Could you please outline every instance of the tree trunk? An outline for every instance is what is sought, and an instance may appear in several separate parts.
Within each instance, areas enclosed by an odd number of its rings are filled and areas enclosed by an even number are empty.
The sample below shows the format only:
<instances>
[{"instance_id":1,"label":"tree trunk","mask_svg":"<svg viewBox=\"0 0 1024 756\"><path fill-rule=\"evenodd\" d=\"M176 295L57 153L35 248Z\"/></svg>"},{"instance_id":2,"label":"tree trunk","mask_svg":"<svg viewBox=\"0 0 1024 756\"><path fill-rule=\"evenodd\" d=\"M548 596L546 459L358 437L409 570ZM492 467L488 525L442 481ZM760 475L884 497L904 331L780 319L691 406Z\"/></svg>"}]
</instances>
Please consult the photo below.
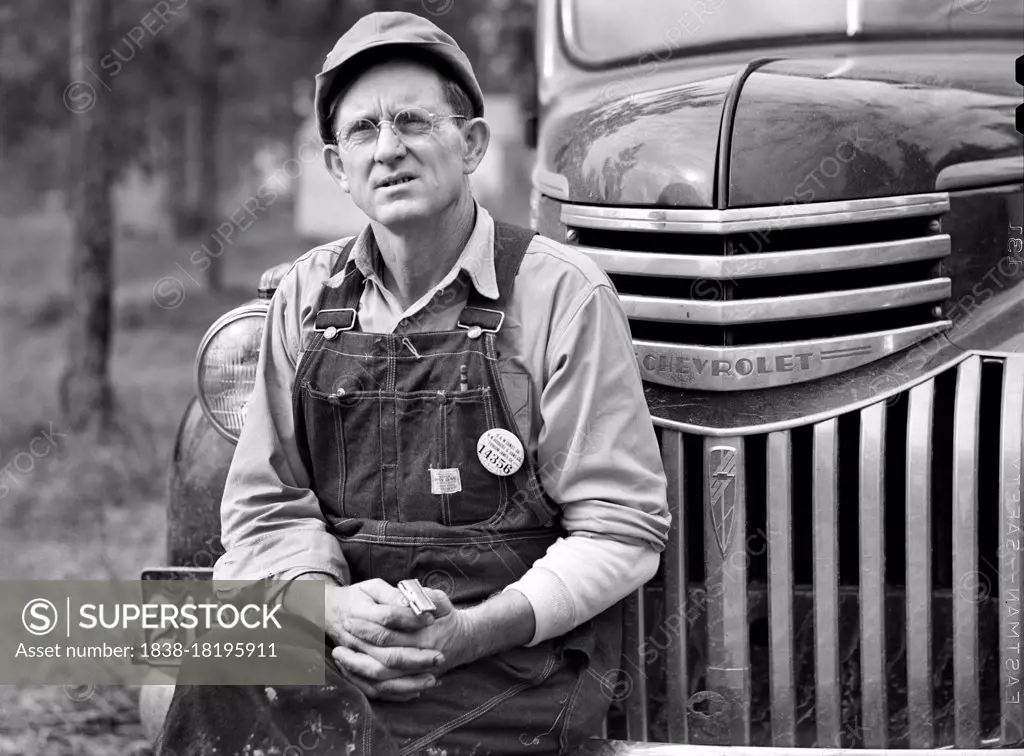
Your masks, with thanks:
<instances>
[{"instance_id":1,"label":"tree trunk","mask_svg":"<svg viewBox=\"0 0 1024 756\"><path fill-rule=\"evenodd\" d=\"M6 162L7 156L6 117L0 116L0 167ZM0 80L0 102L8 102L3 80Z\"/></svg>"},{"instance_id":2,"label":"tree trunk","mask_svg":"<svg viewBox=\"0 0 1024 756\"><path fill-rule=\"evenodd\" d=\"M92 426L104 429L110 425L113 400L108 367L112 330L112 266L113 224L111 197L111 163L107 128L110 103L93 99L92 106L71 114L72 166L70 199L72 224L70 268L73 312L69 322L68 358L61 384L61 408L71 428L78 431ZM88 69L103 53L111 16L110 0L71 0L70 81L89 82L92 78Z\"/></svg>"},{"instance_id":3,"label":"tree trunk","mask_svg":"<svg viewBox=\"0 0 1024 756\"><path fill-rule=\"evenodd\" d=\"M219 116L219 71L220 65L219 32L221 21L221 14L218 8L207 3L203 7L200 15L201 27L199 110L201 164L203 168L200 190L200 204L207 233L212 233L220 223L218 198L219 192L219 181L217 141ZM223 257L219 254L210 258L211 263L207 271L207 286L212 291L220 291L223 280ZM216 249L223 253L223 248L218 244ZM215 248L211 242L209 249Z\"/></svg>"},{"instance_id":4,"label":"tree trunk","mask_svg":"<svg viewBox=\"0 0 1024 756\"><path fill-rule=\"evenodd\" d=\"M220 216L218 203L219 181L217 142L219 123L219 71L221 54L219 29L222 21L222 10L209 2L198 10L198 18L192 29L190 65L193 72L188 81L188 92L184 100L184 145L186 156L187 211L182 225L188 235L199 237L200 243L219 254L204 256L210 263L206 269L207 285L211 291L218 291L222 286L224 245L213 236L223 220Z\"/></svg>"},{"instance_id":5,"label":"tree trunk","mask_svg":"<svg viewBox=\"0 0 1024 756\"><path fill-rule=\"evenodd\" d=\"M203 211L201 198L202 192L201 187L204 172L202 161L204 151L201 146L202 138L200 125L197 89L198 74L192 73L187 84L187 90L181 105L182 145L185 157L184 172L184 203L181 229L184 236L194 240L206 232L206 215Z\"/></svg>"},{"instance_id":6,"label":"tree trunk","mask_svg":"<svg viewBox=\"0 0 1024 756\"><path fill-rule=\"evenodd\" d=\"M175 240L181 240L191 233L189 225L189 213L192 206L189 200L189 192L187 170L188 149L186 143L186 122L183 109L184 95L177 90L174 95L175 100L173 108L169 108L163 113L164 143L166 149L165 158L165 167L168 178L169 198L169 208Z\"/></svg>"}]
</instances>

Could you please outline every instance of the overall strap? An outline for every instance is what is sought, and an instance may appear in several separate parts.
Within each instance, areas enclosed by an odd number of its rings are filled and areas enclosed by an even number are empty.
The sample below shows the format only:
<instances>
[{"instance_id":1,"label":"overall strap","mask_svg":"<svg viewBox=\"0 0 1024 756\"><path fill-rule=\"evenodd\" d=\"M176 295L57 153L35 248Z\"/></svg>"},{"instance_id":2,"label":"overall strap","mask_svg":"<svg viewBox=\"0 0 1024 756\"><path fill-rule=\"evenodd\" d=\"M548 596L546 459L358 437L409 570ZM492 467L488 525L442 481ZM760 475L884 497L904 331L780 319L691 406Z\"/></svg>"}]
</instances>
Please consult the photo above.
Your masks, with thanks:
<instances>
[{"instance_id":1,"label":"overall strap","mask_svg":"<svg viewBox=\"0 0 1024 756\"><path fill-rule=\"evenodd\" d=\"M323 332L330 326L339 331L348 331L355 327L359 301L363 288L364 278L356 266L351 255L359 235L355 235L347 242L332 269L330 278L334 278L340 271L345 270L345 276L340 286L336 288L324 287L314 326L314 331Z\"/></svg>"},{"instance_id":2,"label":"overall strap","mask_svg":"<svg viewBox=\"0 0 1024 756\"><path fill-rule=\"evenodd\" d=\"M472 288L467 303L458 320L458 327L467 328L478 327L486 332L496 333L500 328L504 319L504 310L508 305L514 283L523 259L536 231L499 221L494 221L494 252L496 280L499 296L496 302L491 301Z\"/></svg>"}]
</instances>

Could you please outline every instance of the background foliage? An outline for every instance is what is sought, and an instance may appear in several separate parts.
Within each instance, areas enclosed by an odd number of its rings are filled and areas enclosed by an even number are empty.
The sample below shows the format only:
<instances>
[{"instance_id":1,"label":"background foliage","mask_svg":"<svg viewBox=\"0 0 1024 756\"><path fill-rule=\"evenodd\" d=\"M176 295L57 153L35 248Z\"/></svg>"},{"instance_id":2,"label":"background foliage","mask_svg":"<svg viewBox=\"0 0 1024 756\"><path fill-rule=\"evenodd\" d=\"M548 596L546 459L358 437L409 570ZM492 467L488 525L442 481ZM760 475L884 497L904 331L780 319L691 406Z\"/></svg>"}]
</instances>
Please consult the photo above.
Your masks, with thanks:
<instances>
[{"instance_id":1,"label":"background foliage","mask_svg":"<svg viewBox=\"0 0 1024 756\"><path fill-rule=\"evenodd\" d=\"M111 132L112 153L119 173L135 160L148 169L173 169L179 156L193 149L184 120L190 99L208 77L217 82L218 133L198 135L216 141L221 190L227 192L258 146L270 139L290 141L311 105L312 83L325 55L339 35L363 14L376 10L406 10L429 18L456 38L472 60L485 92L519 92L522 56L528 55L523 38L532 25L533 0L234 0L113 0L114 22L103 47L114 57L95 62L97 107L109 108L117 128ZM65 189L69 123L74 114L67 106L69 0L1 0L0 5L0 167L4 172L4 208L37 201L45 191ZM211 13L221 19L211 34ZM214 51L200 49L211 38ZM214 59L214 72L201 64Z\"/></svg>"}]
</instances>

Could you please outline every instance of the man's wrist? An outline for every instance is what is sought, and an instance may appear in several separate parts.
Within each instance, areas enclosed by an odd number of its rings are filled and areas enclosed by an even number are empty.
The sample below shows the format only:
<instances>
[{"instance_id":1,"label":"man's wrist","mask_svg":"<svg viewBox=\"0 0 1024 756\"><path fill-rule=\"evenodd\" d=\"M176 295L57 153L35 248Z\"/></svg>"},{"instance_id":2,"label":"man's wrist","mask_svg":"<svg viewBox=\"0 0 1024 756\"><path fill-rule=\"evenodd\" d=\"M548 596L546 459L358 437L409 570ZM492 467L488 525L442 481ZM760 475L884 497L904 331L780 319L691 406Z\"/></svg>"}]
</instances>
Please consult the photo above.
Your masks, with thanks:
<instances>
[{"instance_id":1,"label":"man's wrist","mask_svg":"<svg viewBox=\"0 0 1024 756\"><path fill-rule=\"evenodd\" d=\"M296 598L296 593L290 589L296 581L317 581L329 585L341 585L332 575L325 572L310 571L299 574L289 579L281 594L281 602L286 612L307 616L311 608Z\"/></svg>"},{"instance_id":2,"label":"man's wrist","mask_svg":"<svg viewBox=\"0 0 1024 756\"><path fill-rule=\"evenodd\" d=\"M535 619L532 605L522 593L512 590L497 594L481 604L463 610L464 622L466 663L527 644L533 637L535 630Z\"/></svg>"}]
</instances>

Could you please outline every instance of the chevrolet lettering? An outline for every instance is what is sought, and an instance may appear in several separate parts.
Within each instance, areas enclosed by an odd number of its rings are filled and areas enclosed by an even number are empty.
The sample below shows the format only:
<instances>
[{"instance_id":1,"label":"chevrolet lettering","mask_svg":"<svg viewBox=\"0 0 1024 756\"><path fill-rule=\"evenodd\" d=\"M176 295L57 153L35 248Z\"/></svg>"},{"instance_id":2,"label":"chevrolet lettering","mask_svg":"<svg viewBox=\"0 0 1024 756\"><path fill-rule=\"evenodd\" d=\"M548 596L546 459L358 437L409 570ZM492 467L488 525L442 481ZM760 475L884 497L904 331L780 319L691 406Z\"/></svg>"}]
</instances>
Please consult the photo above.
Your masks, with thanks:
<instances>
[{"instance_id":1,"label":"chevrolet lettering","mask_svg":"<svg viewBox=\"0 0 1024 756\"><path fill-rule=\"evenodd\" d=\"M782 354L771 357L753 355L732 360L722 359L708 359L675 355L650 353L642 354L640 358L645 369L662 373L677 373L686 376L710 376L743 377L755 374L760 375L791 372L795 370L809 370L811 366L811 359L819 356L809 351L792 354Z\"/></svg>"}]
</instances>

